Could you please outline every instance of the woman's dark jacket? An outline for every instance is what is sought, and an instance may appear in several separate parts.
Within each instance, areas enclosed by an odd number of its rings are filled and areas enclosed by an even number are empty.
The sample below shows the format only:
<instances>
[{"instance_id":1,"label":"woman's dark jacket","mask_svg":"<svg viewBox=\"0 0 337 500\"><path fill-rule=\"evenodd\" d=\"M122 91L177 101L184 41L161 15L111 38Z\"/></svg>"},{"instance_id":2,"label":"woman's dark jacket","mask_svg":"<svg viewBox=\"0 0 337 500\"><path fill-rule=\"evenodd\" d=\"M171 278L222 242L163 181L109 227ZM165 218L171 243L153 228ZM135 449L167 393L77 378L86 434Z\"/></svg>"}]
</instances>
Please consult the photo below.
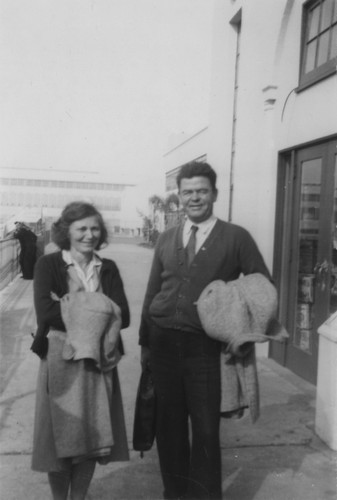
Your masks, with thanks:
<instances>
[{"instance_id":1,"label":"woman's dark jacket","mask_svg":"<svg viewBox=\"0 0 337 500\"><path fill-rule=\"evenodd\" d=\"M45 338L50 328L65 331L65 326L62 319L61 314L60 302L53 300L50 295L53 291L60 299L68 292L67 277L67 268L68 266L62 257L62 252L61 251L42 256L36 263L34 275L34 302L37 319L38 329L31 349L39 355L39 339ZM122 328L128 327L130 323L130 315L128 303L125 295L123 283L118 269L114 261L103 258L100 273L100 277L103 293L116 303L121 308L122 324Z\"/></svg>"}]
</instances>

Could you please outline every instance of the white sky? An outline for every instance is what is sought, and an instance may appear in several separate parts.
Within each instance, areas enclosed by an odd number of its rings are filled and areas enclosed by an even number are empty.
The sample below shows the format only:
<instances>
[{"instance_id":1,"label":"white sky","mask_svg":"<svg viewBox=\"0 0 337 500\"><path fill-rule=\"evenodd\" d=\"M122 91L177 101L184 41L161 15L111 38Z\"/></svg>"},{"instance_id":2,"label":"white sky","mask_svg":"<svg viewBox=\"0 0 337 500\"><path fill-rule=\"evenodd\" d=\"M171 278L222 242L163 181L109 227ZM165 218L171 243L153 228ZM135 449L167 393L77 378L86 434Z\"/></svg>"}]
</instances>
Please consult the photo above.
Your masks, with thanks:
<instances>
[{"instance_id":1,"label":"white sky","mask_svg":"<svg viewBox=\"0 0 337 500\"><path fill-rule=\"evenodd\" d=\"M162 156L167 148L170 133L193 133L207 125L211 44L212 0L0 0L0 65L2 88L0 99L0 130L1 134L0 167L65 169L123 173L130 179L139 181L144 195L163 192L164 178Z\"/></svg>"}]
</instances>

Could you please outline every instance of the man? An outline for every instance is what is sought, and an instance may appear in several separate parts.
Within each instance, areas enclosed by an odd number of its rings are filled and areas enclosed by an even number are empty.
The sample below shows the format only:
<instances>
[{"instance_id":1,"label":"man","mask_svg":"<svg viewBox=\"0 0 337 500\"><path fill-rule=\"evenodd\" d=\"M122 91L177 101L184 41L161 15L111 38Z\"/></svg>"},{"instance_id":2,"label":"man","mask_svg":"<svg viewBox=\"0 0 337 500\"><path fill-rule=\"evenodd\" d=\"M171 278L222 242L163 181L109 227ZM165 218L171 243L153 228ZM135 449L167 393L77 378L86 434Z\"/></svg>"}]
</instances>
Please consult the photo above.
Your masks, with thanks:
<instances>
[{"instance_id":1,"label":"man","mask_svg":"<svg viewBox=\"0 0 337 500\"><path fill-rule=\"evenodd\" d=\"M156 247L143 307L139 342L142 347L141 359L143 368L149 363L152 370L157 398L157 413L156 436L165 499L221 499L221 461L219 435L221 390L220 383L220 355L221 343L208 337L203 330L197 313L196 302L204 288L214 280L228 281L237 279L240 274L260 273L270 276L262 257L253 239L245 229L218 219L213 215L213 205L217 198L216 174L208 163L192 162L182 167L177 177L179 194L186 216L186 221L179 226L170 229L160 235ZM189 441L189 423L191 428L191 445Z\"/></svg>"}]
</instances>

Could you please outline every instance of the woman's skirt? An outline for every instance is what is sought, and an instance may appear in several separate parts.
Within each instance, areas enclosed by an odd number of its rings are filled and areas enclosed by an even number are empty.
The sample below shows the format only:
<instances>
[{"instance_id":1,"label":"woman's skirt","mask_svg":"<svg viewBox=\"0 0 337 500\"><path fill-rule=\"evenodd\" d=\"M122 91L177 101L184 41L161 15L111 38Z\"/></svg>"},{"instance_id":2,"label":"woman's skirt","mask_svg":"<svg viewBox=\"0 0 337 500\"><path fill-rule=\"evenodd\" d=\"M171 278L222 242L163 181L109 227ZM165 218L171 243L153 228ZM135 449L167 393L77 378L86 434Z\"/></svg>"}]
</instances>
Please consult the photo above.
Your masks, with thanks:
<instances>
[{"instance_id":1,"label":"woman's skirt","mask_svg":"<svg viewBox=\"0 0 337 500\"><path fill-rule=\"evenodd\" d=\"M61 358L65 336L64 332L53 331L48 334L49 343L47 359L41 360L37 386L32 461L32 470L47 472L68 469L72 464L91 459L95 459L99 462L105 464L112 461L129 461L129 456L122 400L117 368L105 373L99 371L91 360L66 361Z\"/></svg>"}]
</instances>

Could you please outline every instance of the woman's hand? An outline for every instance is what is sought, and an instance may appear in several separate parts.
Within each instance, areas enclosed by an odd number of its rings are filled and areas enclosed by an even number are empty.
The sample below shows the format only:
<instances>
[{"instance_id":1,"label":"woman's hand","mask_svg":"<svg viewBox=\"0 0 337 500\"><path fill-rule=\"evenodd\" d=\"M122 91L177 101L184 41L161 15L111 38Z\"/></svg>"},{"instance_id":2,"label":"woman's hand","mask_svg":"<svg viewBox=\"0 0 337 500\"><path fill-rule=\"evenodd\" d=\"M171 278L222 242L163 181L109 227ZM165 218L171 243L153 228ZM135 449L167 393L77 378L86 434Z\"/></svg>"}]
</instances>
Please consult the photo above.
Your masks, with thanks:
<instances>
[{"instance_id":1,"label":"woman's hand","mask_svg":"<svg viewBox=\"0 0 337 500\"><path fill-rule=\"evenodd\" d=\"M37 354L40 358L40 359L44 359L47 355L48 351L48 339L46 336L42 337L43 336L37 336L39 337L34 336L34 339L32 344L30 348L31 349L33 353Z\"/></svg>"},{"instance_id":2,"label":"woman's hand","mask_svg":"<svg viewBox=\"0 0 337 500\"><path fill-rule=\"evenodd\" d=\"M71 314L70 316L71 306L70 295L71 294L67 293L60 299L61 309L61 313L63 321L66 327L67 328L68 328L71 320Z\"/></svg>"},{"instance_id":3,"label":"woman's hand","mask_svg":"<svg viewBox=\"0 0 337 500\"><path fill-rule=\"evenodd\" d=\"M43 323L38 326L35 336L32 332L33 342L30 348L32 351L40 357L40 359L44 359L47 355L48 349L48 340L47 335L49 330L48 326Z\"/></svg>"}]
</instances>

